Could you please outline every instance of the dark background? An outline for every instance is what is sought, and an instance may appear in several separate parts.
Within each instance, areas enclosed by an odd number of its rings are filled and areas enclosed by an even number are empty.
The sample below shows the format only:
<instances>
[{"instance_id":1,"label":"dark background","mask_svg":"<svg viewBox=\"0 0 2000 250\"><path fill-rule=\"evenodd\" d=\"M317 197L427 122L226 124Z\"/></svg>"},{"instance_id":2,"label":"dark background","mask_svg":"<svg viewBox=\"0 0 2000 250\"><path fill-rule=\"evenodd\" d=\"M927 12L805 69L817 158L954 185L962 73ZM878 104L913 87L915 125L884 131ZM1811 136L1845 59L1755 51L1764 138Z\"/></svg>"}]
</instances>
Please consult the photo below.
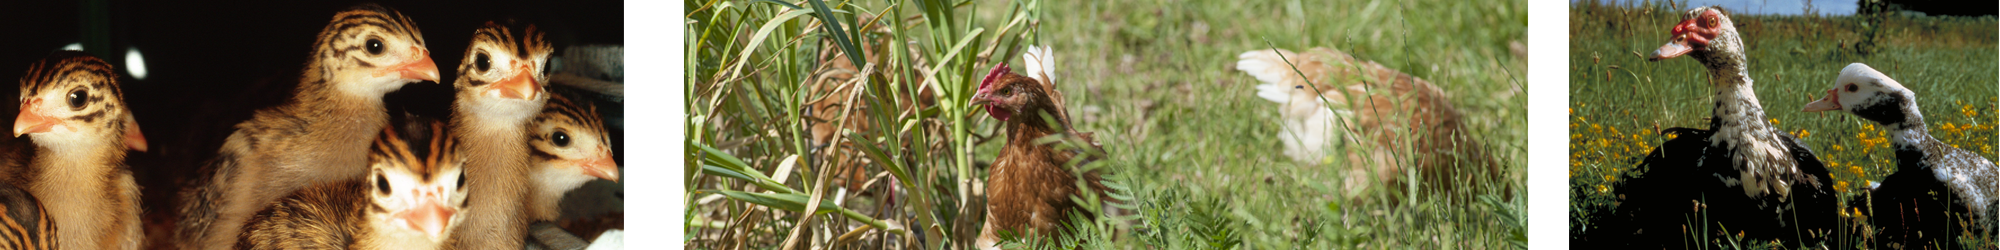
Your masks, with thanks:
<instances>
[{"instance_id":1,"label":"dark background","mask_svg":"<svg viewBox=\"0 0 2000 250\"><path fill-rule=\"evenodd\" d=\"M622 2L613 0L560 1L342 1L308 3L301 1L152 1L92 0L88 1L0 1L0 61L0 81L12 86L0 87L0 97L15 100L0 106L0 125L11 128L18 107L18 81L31 63L68 44L82 42L86 51L115 65L127 101L143 130L152 150L131 156L132 169L144 191L149 228L172 219L173 195L201 162L211 157L236 124L247 119L253 110L287 100L317 34L337 11L362 3L376 3L399 11L415 21L440 72L441 84L417 83L389 96L391 103L406 103L421 113L439 114L448 111L456 69L475 29L490 20L514 19L536 24L556 46L558 58L567 45L623 45ZM126 69L126 48L137 48L143 55L148 74L143 80L134 78ZM622 119L622 104L600 100L596 102L609 123ZM622 124L608 123L617 160L622 163ZM27 138L5 138L16 144ZM150 237L163 237L150 228Z\"/></svg>"}]
</instances>

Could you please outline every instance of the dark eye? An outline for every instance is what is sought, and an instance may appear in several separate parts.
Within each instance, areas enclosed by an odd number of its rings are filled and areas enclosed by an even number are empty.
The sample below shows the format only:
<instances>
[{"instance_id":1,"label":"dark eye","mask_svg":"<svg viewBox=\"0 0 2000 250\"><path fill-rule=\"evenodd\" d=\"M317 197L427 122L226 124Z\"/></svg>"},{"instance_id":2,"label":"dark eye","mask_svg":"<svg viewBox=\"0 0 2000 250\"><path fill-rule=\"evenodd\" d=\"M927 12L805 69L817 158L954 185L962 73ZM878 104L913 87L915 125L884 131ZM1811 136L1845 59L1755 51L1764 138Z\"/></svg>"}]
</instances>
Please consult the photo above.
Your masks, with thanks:
<instances>
[{"instance_id":1,"label":"dark eye","mask_svg":"<svg viewBox=\"0 0 2000 250\"><path fill-rule=\"evenodd\" d=\"M489 69L491 63L488 55L484 53L480 53L475 56L475 60L474 64L477 70L481 71L485 71Z\"/></svg>"},{"instance_id":2,"label":"dark eye","mask_svg":"<svg viewBox=\"0 0 2000 250\"><path fill-rule=\"evenodd\" d=\"M1845 86L1846 91L1849 92L1854 92L1858 90L1858 89L1857 85L1853 84L1849 84Z\"/></svg>"},{"instance_id":3,"label":"dark eye","mask_svg":"<svg viewBox=\"0 0 2000 250\"><path fill-rule=\"evenodd\" d=\"M570 138L566 133L561 131L557 131L551 137L556 146L561 147L567 147L570 143Z\"/></svg>"},{"instance_id":4,"label":"dark eye","mask_svg":"<svg viewBox=\"0 0 2000 250\"><path fill-rule=\"evenodd\" d=\"M384 45L380 39L368 39L366 46L367 51L371 54L378 55L382 53L384 49Z\"/></svg>"},{"instance_id":5,"label":"dark eye","mask_svg":"<svg viewBox=\"0 0 2000 250\"><path fill-rule=\"evenodd\" d=\"M386 179L384 175L378 172L375 177L375 187L378 192L385 195L390 193L390 189L389 184Z\"/></svg>"},{"instance_id":6,"label":"dark eye","mask_svg":"<svg viewBox=\"0 0 2000 250\"><path fill-rule=\"evenodd\" d=\"M461 190L465 187L466 182L466 178L464 174L462 173L458 176L457 181L457 188Z\"/></svg>"},{"instance_id":7,"label":"dark eye","mask_svg":"<svg viewBox=\"0 0 2000 250\"><path fill-rule=\"evenodd\" d=\"M86 101L87 101L88 95L84 90L79 89L72 92L67 95L67 100L71 107L77 109L83 108Z\"/></svg>"}]
</instances>

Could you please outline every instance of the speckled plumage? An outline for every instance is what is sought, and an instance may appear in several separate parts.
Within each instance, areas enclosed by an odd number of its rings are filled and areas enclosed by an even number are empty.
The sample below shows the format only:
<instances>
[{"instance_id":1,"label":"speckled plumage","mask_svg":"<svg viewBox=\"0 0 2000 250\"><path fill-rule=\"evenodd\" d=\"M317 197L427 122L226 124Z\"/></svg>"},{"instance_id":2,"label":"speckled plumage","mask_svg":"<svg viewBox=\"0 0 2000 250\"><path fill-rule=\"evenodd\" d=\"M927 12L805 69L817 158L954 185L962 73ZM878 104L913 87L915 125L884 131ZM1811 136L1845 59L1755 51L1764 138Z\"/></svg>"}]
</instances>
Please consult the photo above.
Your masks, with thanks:
<instances>
[{"instance_id":1,"label":"speckled plumage","mask_svg":"<svg viewBox=\"0 0 2000 250\"><path fill-rule=\"evenodd\" d=\"M139 134L137 123L124 102L117 75L110 64L82 52L63 51L53 53L32 65L21 81L21 113L15 123L14 134L29 137L36 148L26 164L9 166L20 168L1 169L10 185L24 189L35 196L55 224L61 249L138 249L142 240L140 191L125 161L128 149L144 150L143 135Z\"/></svg>"},{"instance_id":2,"label":"speckled plumage","mask_svg":"<svg viewBox=\"0 0 2000 250\"><path fill-rule=\"evenodd\" d=\"M1896 156L1898 169L1870 192L1876 226L1883 229L1881 242L1901 244L1905 246L1923 245L1956 234L1959 219L1968 219L1977 231L1992 232L1995 222L1995 207L2000 205L2000 187L1994 187L2000 173L1993 162L1975 153L1949 145L1930 136L1916 101L1916 93L1884 74L1862 63L1854 63L1844 68L1826 97L1806 105L1805 112L1839 110L1885 126ZM1947 198L1933 194L1948 194Z\"/></svg>"},{"instance_id":3,"label":"speckled plumage","mask_svg":"<svg viewBox=\"0 0 2000 250\"><path fill-rule=\"evenodd\" d=\"M244 221L265 205L310 185L355 179L365 177L368 144L388 119L382 96L409 83L437 80L438 72L426 49L420 32L409 18L394 10L374 5L361 5L337 13L320 32L291 99L280 105L255 111L250 120L239 123L215 156L181 192L175 240L181 249L226 249L232 247Z\"/></svg>"},{"instance_id":4,"label":"speckled plumage","mask_svg":"<svg viewBox=\"0 0 2000 250\"><path fill-rule=\"evenodd\" d=\"M446 237L466 215L457 212L464 208L466 199L462 168L467 156L458 153L456 140L443 122L430 119L409 119L384 128L371 145L368 167L370 173L366 178L314 185L271 203L245 223L242 235L235 242L238 249L437 249L442 247ZM429 211L438 211L443 214L423 214ZM425 230L439 230L435 236ZM427 226L443 226L439 228L423 228Z\"/></svg>"},{"instance_id":5,"label":"speckled plumage","mask_svg":"<svg viewBox=\"0 0 2000 250\"><path fill-rule=\"evenodd\" d=\"M533 194L528 122L542 109L549 96L545 88L547 77L543 71L553 49L535 25L506 22L488 22L475 32L462 62L458 67L458 77L454 84L457 89L452 122L466 154L475 155L467 164L469 175L468 185L473 197L463 229L456 231L447 244L456 249L520 249L524 243L530 221L525 202Z\"/></svg>"}]
</instances>

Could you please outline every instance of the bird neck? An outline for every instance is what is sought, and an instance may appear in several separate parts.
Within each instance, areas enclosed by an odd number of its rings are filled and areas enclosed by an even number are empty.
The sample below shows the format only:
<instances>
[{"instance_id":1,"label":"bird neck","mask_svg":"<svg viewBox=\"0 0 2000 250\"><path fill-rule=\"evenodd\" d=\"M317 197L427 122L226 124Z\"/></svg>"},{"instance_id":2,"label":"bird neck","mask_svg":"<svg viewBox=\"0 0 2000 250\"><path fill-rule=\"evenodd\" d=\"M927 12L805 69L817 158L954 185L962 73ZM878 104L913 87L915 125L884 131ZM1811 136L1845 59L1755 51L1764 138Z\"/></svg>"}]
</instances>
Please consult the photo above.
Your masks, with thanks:
<instances>
[{"instance_id":1,"label":"bird neck","mask_svg":"<svg viewBox=\"0 0 2000 250\"><path fill-rule=\"evenodd\" d=\"M36 156L31 163L37 173L35 177L42 183L56 187L73 187L93 186L109 180L109 173L120 168L126 155L125 148L115 142L100 142L95 140L85 143L40 143L47 140L36 140L41 149L36 151ZM55 135L37 134L36 138Z\"/></svg>"},{"instance_id":2,"label":"bird neck","mask_svg":"<svg viewBox=\"0 0 2000 250\"><path fill-rule=\"evenodd\" d=\"M589 182L592 178L579 173L574 173L576 169L566 169L545 164L537 167L534 180L536 188L533 195L529 196L527 211L533 221L552 221L557 219L561 216L560 202L567 192L579 188Z\"/></svg>"}]
</instances>

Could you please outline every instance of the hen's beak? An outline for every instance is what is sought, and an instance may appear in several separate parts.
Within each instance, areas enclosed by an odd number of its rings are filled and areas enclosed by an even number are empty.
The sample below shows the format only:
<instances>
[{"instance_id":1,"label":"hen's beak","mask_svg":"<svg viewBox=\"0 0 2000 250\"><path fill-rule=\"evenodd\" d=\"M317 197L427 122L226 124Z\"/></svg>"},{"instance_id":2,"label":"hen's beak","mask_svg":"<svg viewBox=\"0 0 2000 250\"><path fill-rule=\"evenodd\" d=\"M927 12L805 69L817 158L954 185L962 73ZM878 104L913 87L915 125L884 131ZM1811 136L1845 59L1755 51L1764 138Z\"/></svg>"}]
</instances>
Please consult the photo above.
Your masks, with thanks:
<instances>
[{"instance_id":1,"label":"hen's beak","mask_svg":"<svg viewBox=\"0 0 2000 250\"><path fill-rule=\"evenodd\" d=\"M1688 44L1687 37L1691 34L1678 34L1668 43L1655 50L1649 58L1649 61L1655 61L1677 57L1687 54L1693 50Z\"/></svg>"},{"instance_id":2,"label":"hen's beak","mask_svg":"<svg viewBox=\"0 0 2000 250\"><path fill-rule=\"evenodd\" d=\"M1841 105L1840 105L1838 96L1834 90L1827 90L1827 96L1816 101L1806 104L1803 110L1805 112L1817 112L1842 109Z\"/></svg>"},{"instance_id":3,"label":"hen's beak","mask_svg":"<svg viewBox=\"0 0 2000 250\"><path fill-rule=\"evenodd\" d=\"M412 51L416 51L415 56L417 61L391 67L389 72L393 72L406 79L416 79L434 82L439 81L439 72L437 67L433 60L429 57L430 53L425 49L420 47L412 46Z\"/></svg>"},{"instance_id":4,"label":"hen's beak","mask_svg":"<svg viewBox=\"0 0 2000 250\"><path fill-rule=\"evenodd\" d=\"M585 174L591 176L615 182L619 181L618 167L608 152L587 160L584 164L584 169Z\"/></svg>"},{"instance_id":5,"label":"hen's beak","mask_svg":"<svg viewBox=\"0 0 2000 250\"><path fill-rule=\"evenodd\" d=\"M498 82L492 84L487 91L487 95L513 99L531 99L539 94L542 89L538 81L534 79L532 68L524 64L516 69L517 73Z\"/></svg>"},{"instance_id":6,"label":"hen's beak","mask_svg":"<svg viewBox=\"0 0 2000 250\"><path fill-rule=\"evenodd\" d=\"M40 110L41 98L33 98L26 102L23 102L13 128L13 137L19 137L26 134L33 133L49 132L56 124L60 123L60 119L41 114Z\"/></svg>"},{"instance_id":7,"label":"hen's beak","mask_svg":"<svg viewBox=\"0 0 2000 250\"><path fill-rule=\"evenodd\" d=\"M426 195L419 198L416 206L396 214L394 218L402 221L406 227L423 232L432 239L440 239L454 214L457 213L456 209L449 208L441 204L439 200L443 197Z\"/></svg>"},{"instance_id":8,"label":"hen's beak","mask_svg":"<svg viewBox=\"0 0 2000 250\"><path fill-rule=\"evenodd\" d=\"M976 106L983 106L992 103L988 95L984 93L978 93L971 97L971 105Z\"/></svg>"}]
</instances>

